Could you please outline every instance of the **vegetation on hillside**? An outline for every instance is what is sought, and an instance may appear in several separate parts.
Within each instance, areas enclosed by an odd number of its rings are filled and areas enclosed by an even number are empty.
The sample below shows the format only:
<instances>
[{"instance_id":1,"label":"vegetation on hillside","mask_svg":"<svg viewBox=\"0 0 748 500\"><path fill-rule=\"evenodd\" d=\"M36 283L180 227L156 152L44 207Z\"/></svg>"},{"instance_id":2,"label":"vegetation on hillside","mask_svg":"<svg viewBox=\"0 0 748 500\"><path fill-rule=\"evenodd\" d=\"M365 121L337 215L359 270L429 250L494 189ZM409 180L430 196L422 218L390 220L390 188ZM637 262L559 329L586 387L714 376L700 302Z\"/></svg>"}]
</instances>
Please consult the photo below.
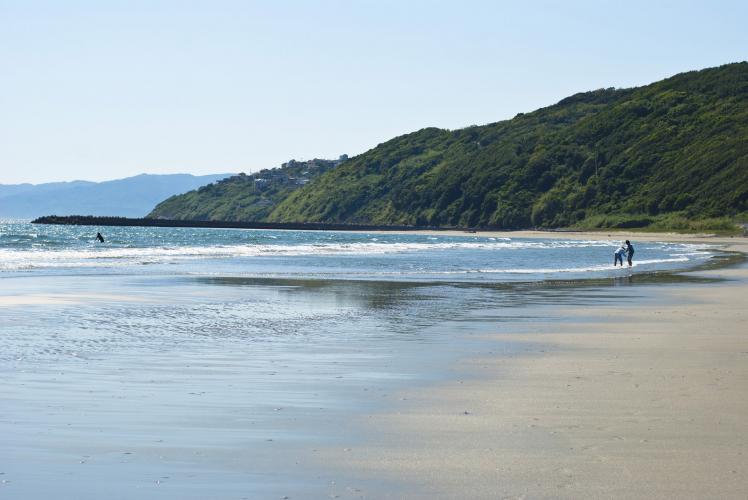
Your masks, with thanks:
<instances>
[{"instance_id":1,"label":"vegetation on hillside","mask_svg":"<svg viewBox=\"0 0 748 500\"><path fill-rule=\"evenodd\" d=\"M416 225L514 229L532 227L647 227L692 229L710 226L731 227L730 218L748 212L748 62L680 74L657 83L633 89L605 89L577 94L549 107L519 115L510 120L452 131L428 128L390 140L321 174L302 187L260 195L252 190L254 183L235 178L163 202L151 215L204 219ZM256 200L268 200L261 208Z\"/></svg>"},{"instance_id":2,"label":"vegetation on hillside","mask_svg":"<svg viewBox=\"0 0 748 500\"><path fill-rule=\"evenodd\" d=\"M620 90L607 89L573 95L555 105L502 122L452 131L429 128L393 139L353 159L291 195L270 214L270 220L336 221L506 228L585 226L643 227L655 223L731 216L748 210L748 62L682 74L641 88Z\"/></svg>"},{"instance_id":3,"label":"vegetation on hillside","mask_svg":"<svg viewBox=\"0 0 748 500\"><path fill-rule=\"evenodd\" d=\"M265 169L250 175L242 174L226 178L180 195L170 197L156 206L147 217L180 220L247 221L263 221L277 205L291 193L342 162L347 156L343 155L337 160L316 159L302 162L292 160L275 169Z\"/></svg>"}]
</instances>

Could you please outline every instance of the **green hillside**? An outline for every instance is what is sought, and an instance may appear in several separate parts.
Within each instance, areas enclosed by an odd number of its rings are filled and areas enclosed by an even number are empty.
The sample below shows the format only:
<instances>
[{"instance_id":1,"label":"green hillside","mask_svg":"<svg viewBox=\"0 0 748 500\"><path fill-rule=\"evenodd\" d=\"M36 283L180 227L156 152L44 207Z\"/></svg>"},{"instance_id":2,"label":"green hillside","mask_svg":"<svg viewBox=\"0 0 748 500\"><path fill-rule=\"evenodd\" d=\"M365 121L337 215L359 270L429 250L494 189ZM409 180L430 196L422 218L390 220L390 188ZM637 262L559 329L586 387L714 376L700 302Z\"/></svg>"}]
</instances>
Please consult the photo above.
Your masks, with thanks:
<instances>
[{"instance_id":1,"label":"green hillside","mask_svg":"<svg viewBox=\"0 0 748 500\"><path fill-rule=\"evenodd\" d=\"M258 195L252 182L237 177L167 201L158 206L151 216L207 219L334 222L504 228L551 227L645 227L685 229L730 227L727 218L748 212L748 62L680 74L647 86L631 89L605 89L577 94L549 107L517 116L510 120L452 131L428 128L393 139L320 174L304 186Z\"/></svg>"},{"instance_id":2,"label":"green hillside","mask_svg":"<svg viewBox=\"0 0 748 500\"><path fill-rule=\"evenodd\" d=\"M147 217L186 220L260 221L265 219L277 205L291 193L341 163L347 157L343 155L339 160L316 159L308 161L299 162L292 160L275 169L265 169L250 175L239 174L180 195L170 197L156 206Z\"/></svg>"},{"instance_id":3,"label":"green hillside","mask_svg":"<svg viewBox=\"0 0 748 500\"><path fill-rule=\"evenodd\" d=\"M506 228L555 227L576 225L638 227L657 222L676 227L684 219L702 219L736 214L748 210L748 62L683 74L640 88L621 90L608 89L577 94L549 107L492 124L451 131L429 128L390 140L334 169L284 200L268 217L275 221L334 221Z\"/></svg>"}]
</instances>

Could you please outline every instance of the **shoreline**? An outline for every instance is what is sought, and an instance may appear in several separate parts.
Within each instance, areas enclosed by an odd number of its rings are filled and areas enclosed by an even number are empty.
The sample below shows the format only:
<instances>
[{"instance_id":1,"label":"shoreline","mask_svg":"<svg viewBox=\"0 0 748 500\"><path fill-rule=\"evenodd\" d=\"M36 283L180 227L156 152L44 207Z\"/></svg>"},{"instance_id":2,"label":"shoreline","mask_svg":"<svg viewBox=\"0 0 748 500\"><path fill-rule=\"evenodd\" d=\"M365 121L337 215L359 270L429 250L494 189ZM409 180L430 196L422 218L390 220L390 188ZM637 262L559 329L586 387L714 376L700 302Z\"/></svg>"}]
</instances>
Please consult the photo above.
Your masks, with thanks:
<instances>
[{"instance_id":1,"label":"shoreline","mask_svg":"<svg viewBox=\"0 0 748 500\"><path fill-rule=\"evenodd\" d=\"M428 230L413 230L404 234L439 235L473 237L477 236L503 238L558 239L602 241L626 239L651 242L658 241L664 241L682 243L698 243L728 245L735 247L736 251L742 251L748 254L748 237L738 236L721 236L709 233L644 232L576 231L544 231L532 230L510 231L482 231L471 233L463 231L443 230L436 231ZM399 231L385 231L390 233Z\"/></svg>"},{"instance_id":2,"label":"shoreline","mask_svg":"<svg viewBox=\"0 0 748 500\"><path fill-rule=\"evenodd\" d=\"M270 230L293 231L321 231L392 234L420 234L435 235L501 237L568 239L579 236L591 239L605 239L619 236L632 235L643 241L653 241L658 238L668 238L674 241L682 241L694 239L731 238L730 236L719 236L712 233L644 232L621 229L577 230L573 229L559 229L539 230L535 229L509 230L470 228L446 228L427 226L360 224L309 222L253 222L134 218L110 216L51 216L37 217L29 223L33 224L52 225L70 225L116 227L160 227L224 229Z\"/></svg>"},{"instance_id":3,"label":"shoreline","mask_svg":"<svg viewBox=\"0 0 748 500\"><path fill-rule=\"evenodd\" d=\"M412 404L369 417L361 426L376 437L343 463L334 452L326 457L340 467L372 473L410 485L407 498L565 498L744 498L748 485L748 380L748 265L744 262L724 268L684 273L720 279L717 283L662 285L629 300L590 308L555 307L552 313L544 312L529 331L512 321L487 337L496 342L520 342L537 347L515 358L485 353L461 360L451 370L455 378L437 386L405 392L400 396ZM748 243L730 238L708 239L745 255ZM678 239L692 241L704 238L687 236ZM653 239L664 240L663 235L649 235Z\"/></svg>"}]
</instances>

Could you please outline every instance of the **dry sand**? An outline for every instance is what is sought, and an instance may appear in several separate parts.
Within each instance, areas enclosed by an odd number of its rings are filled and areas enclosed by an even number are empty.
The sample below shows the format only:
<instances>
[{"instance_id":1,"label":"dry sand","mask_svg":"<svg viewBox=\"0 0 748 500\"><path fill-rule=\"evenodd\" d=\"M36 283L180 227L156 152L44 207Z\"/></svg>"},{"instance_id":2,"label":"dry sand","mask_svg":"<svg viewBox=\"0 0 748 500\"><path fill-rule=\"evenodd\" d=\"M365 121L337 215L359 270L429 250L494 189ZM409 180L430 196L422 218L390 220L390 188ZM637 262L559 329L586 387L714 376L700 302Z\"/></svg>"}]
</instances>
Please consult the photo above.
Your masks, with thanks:
<instances>
[{"instance_id":1,"label":"dry sand","mask_svg":"<svg viewBox=\"0 0 748 500\"><path fill-rule=\"evenodd\" d=\"M434 235L495 237L560 239L604 241L611 240L621 241L628 239L635 243L639 241L660 241L683 242L705 243L725 245L734 245L737 251L741 247L745 250L748 246L747 238L740 236L731 237L720 236L710 233L668 233L646 232L602 231L573 231L569 230L557 231L524 230L516 231L482 231L474 232L451 230L438 231L434 230L420 230L400 234L423 234Z\"/></svg>"},{"instance_id":2,"label":"dry sand","mask_svg":"<svg viewBox=\"0 0 748 500\"><path fill-rule=\"evenodd\" d=\"M414 485L404 496L415 498L748 498L748 269L745 265L709 273L729 279L720 283L662 287L662 296L648 302L637 300L586 310L561 310L562 322L535 323L532 333L505 332L495 338L527 342L533 352L517 357L493 356L465 361L457 371L477 376L402 395L404 404L395 412L371 416L364 425L377 436L367 445L346 455L341 465ZM636 242L644 239L700 241L729 245L732 250L747 252L745 238L650 235L629 237ZM560 233L563 238L609 238L605 233Z\"/></svg>"}]
</instances>

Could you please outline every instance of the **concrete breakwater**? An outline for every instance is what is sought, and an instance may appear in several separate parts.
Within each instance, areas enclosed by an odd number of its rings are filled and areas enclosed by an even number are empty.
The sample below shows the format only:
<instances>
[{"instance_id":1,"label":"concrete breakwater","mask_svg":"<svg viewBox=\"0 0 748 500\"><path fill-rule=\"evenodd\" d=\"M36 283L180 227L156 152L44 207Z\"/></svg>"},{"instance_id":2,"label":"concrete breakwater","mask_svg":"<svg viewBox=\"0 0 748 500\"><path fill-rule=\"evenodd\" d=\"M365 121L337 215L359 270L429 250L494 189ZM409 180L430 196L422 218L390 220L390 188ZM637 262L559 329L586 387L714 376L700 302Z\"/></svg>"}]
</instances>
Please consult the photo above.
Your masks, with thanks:
<instances>
[{"instance_id":1,"label":"concrete breakwater","mask_svg":"<svg viewBox=\"0 0 748 500\"><path fill-rule=\"evenodd\" d=\"M406 231L452 229L461 229L459 228L440 228L428 226L384 225L299 222L295 223L263 222L215 221L137 218L115 217L81 216L58 216L52 215L37 218L31 223L38 224L103 226L171 227L222 228L256 229L275 230L321 230L344 231Z\"/></svg>"}]
</instances>

